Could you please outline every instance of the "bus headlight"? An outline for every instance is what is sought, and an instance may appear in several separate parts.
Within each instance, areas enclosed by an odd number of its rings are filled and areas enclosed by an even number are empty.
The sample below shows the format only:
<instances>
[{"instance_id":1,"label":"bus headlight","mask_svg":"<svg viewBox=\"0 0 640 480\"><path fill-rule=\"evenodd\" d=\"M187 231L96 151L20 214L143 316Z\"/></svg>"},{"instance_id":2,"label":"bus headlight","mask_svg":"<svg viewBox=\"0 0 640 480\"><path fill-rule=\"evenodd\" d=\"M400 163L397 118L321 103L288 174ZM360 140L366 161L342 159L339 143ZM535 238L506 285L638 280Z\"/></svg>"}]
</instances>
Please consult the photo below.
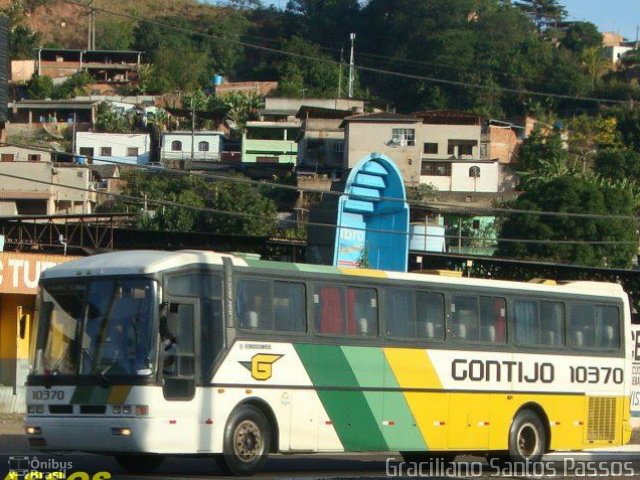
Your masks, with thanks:
<instances>
[{"instance_id":1,"label":"bus headlight","mask_svg":"<svg viewBox=\"0 0 640 480\"><path fill-rule=\"evenodd\" d=\"M26 427L26 434L29 435L40 435L41 433L41 428L39 427L28 426L30 427Z\"/></svg>"},{"instance_id":2,"label":"bus headlight","mask_svg":"<svg viewBox=\"0 0 640 480\"><path fill-rule=\"evenodd\" d=\"M116 436L131 436L132 433L130 428L112 428L112 434Z\"/></svg>"}]
</instances>

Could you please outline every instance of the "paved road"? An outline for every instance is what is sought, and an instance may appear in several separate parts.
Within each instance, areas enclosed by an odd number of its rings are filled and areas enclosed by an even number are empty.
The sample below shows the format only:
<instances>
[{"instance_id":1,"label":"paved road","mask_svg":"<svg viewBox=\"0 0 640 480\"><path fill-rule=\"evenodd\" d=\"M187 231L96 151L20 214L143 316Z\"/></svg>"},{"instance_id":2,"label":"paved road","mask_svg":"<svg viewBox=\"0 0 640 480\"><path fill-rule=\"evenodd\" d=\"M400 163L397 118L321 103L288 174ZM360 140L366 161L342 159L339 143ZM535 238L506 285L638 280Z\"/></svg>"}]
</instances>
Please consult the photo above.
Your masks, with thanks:
<instances>
[{"instance_id":1,"label":"paved road","mask_svg":"<svg viewBox=\"0 0 640 480\"><path fill-rule=\"evenodd\" d=\"M480 457L458 457L458 461L446 471L438 470L443 465L436 462L424 462L421 470L416 470L415 465L387 462L385 456L362 456L358 458L348 458L336 456L276 456L270 459L264 473L257 475L255 479L343 479L364 478L373 479L392 478L434 478L453 477L474 479L507 478L523 478L526 473L538 478L583 478L587 477L610 478L640 478L640 460L637 455L612 454L607 457L600 456L596 458L583 455L564 459L556 457L556 461L547 463L535 470L524 471L520 470L513 471L508 467L490 466ZM92 455L79 455L53 456L28 452L14 452L10 459L15 463L21 461L38 462L41 471L55 471L55 467L68 462L72 463L68 472L87 472L92 475L98 472L109 472L112 479L129 480L165 480L169 479L192 480L215 478L227 478L219 470L212 459L167 458L157 471L148 475L133 475L125 473L111 457ZM5 473L8 469L9 456L0 454L0 472Z\"/></svg>"}]
</instances>

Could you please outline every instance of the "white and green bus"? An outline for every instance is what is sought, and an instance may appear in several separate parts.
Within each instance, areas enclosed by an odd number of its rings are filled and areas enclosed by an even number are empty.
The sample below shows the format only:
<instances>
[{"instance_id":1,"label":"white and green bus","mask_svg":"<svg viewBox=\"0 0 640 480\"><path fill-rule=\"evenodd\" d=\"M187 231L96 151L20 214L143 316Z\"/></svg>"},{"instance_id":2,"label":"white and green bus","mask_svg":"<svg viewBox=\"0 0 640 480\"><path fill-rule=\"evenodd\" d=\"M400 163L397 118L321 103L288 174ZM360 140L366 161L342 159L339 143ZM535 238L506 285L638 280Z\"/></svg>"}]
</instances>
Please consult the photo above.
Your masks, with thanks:
<instances>
[{"instance_id":1,"label":"white and green bus","mask_svg":"<svg viewBox=\"0 0 640 480\"><path fill-rule=\"evenodd\" d=\"M280 263L201 251L133 251L98 255L62 264L42 273L38 319L28 380L26 429L32 446L48 451L84 451L113 455L124 468L134 471L155 468L167 455L212 456L230 473L244 476L260 470L270 453L400 452L407 456L472 452L534 462L545 452L622 445L630 439L630 310L627 296L618 284L579 282L549 285Z\"/></svg>"}]
</instances>

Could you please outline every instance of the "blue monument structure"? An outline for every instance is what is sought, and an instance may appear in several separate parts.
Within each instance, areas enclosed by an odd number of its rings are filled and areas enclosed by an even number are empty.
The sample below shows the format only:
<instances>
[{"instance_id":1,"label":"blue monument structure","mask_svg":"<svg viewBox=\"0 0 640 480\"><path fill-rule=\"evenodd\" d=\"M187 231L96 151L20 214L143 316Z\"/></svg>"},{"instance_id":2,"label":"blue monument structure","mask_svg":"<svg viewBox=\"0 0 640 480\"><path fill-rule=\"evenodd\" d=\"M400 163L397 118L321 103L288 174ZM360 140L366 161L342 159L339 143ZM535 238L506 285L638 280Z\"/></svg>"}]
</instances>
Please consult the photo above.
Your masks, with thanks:
<instances>
[{"instance_id":1,"label":"blue monument structure","mask_svg":"<svg viewBox=\"0 0 640 480\"><path fill-rule=\"evenodd\" d=\"M318 210L319 215L311 214L311 220L324 223L336 223L335 231L328 232L326 228L309 232L309 261L334 265L340 267L356 267L400 271L405 272L407 268L409 241L409 210L404 183L400 171L390 158L377 152L364 157L350 172L346 180L333 186L332 191L342 191L343 195L328 197Z\"/></svg>"}]
</instances>

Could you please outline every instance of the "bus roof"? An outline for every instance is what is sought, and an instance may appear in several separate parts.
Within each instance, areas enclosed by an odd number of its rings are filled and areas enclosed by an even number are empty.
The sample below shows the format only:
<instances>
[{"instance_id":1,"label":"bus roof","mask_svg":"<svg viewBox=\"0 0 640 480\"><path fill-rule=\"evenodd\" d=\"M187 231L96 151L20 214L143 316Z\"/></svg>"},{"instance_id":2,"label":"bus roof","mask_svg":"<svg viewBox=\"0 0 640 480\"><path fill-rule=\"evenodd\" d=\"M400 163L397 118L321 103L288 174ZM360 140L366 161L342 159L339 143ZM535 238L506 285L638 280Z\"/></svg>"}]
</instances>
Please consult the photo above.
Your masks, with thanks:
<instances>
[{"instance_id":1,"label":"bus roof","mask_svg":"<svg viewBox=\"0 0 640 480\"><path fill-rule=\"evenodd\" d=\"M142 250L129 250L95 255L64 263L48 269L42 273L41 278L47 279L97 275L134 275L155 273L183 266L196 264L213 265L222 265L222 258L233 256L207 251L198 251L186 250L174 252L168 251ZM233 263L238 263L236 258Z\"/></svg>"},{"instance_id":2,"label":"bus roof","mask_svg":"<svg viewBox=\"0 0 640 480\"><path fill-rule=\"evenodd\" d=\"M613 283L582 281L570 281L552 285L537 283L471 278L454 278L438 275L418 273L408 273L307 264L268 261L207 251L189 250L173 251L133 250L100 254L61 264L46 270L41 275L42 279L65 278L98 275L135 275L156 273L190 265L222 265L222 258L230 258L235 266L305 273L318 273L388 279L479 287L488 287L518 290L549 292L559 292L575 294L619 297L624 295L624 291L620 284Z\"/></svg>"}]
</instances>

